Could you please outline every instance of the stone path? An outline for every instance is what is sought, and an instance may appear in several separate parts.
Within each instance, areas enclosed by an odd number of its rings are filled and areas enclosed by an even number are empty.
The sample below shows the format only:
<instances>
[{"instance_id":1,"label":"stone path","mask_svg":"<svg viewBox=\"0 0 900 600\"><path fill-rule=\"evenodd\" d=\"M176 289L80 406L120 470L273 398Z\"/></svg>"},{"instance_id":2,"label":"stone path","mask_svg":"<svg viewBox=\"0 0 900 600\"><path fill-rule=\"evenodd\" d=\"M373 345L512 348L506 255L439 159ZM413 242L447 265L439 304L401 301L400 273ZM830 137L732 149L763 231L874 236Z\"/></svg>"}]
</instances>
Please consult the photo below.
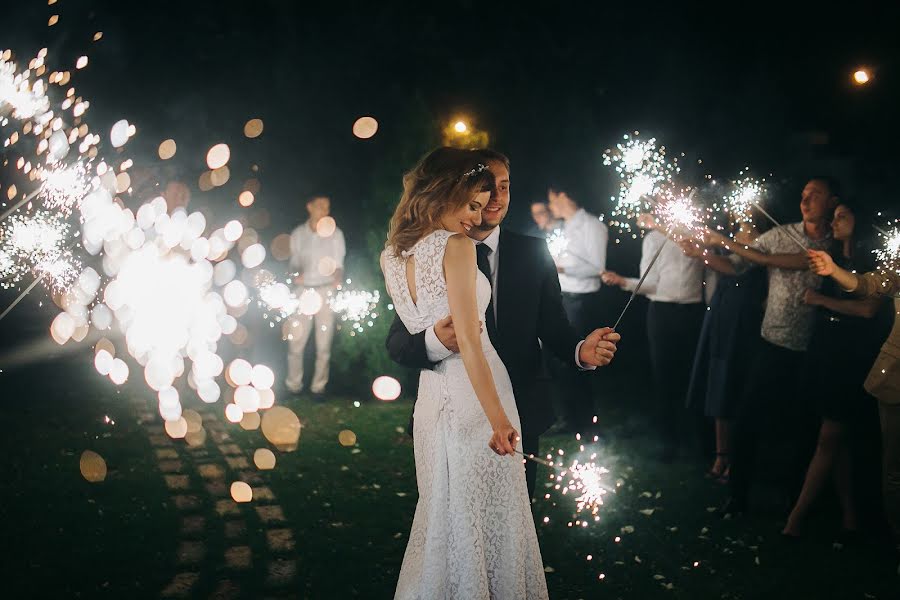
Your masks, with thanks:
<instances>
[{"instance_id":1,"label":"stone path","mask_svg":"<svg viewBox=\"0 0 900 600\"><path fill-rule=\"evenodd\" d=\"M294 598L300 595L297 579L298 560L293 532L273 491L267 485L267 472L258 470L251 457L231 439L227 429L238 426L225 422L213 406L195 407L202 419L202 430L184 440L171 439L165 432L161 418L144 405L138 408L138 421L146 431L155 453L158 467L170 495L170 508L178 512L180 523L176 554L177 570L159 594L159 598L209 598L226 600L241 597L264 598ZM253 501L239 504L231 496L231 486L235 482L246 482L253 490Z\"/></svg>"}]
</instances>

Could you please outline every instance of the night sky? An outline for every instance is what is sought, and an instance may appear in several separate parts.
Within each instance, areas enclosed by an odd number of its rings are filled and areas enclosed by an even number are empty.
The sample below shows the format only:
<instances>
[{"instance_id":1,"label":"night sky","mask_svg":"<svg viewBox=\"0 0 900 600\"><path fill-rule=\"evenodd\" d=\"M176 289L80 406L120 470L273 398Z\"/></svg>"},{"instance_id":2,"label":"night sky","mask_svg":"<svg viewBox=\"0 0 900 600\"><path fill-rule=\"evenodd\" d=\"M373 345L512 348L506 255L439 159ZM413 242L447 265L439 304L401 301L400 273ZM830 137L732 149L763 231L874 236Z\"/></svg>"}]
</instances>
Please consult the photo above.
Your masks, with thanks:
<instances>
[{"instance_id":1,"label":"night sky","mask_svg":"<svg viewBox=\"0 0 900 600\"><path fill-rule=\"evenodd\" d=\"M73 73L73 85L93 104L87 115L94 131L105 133L116 119L127 118L139 131L124 151L161 180L181 179L195 188L191 206L211 210L217 223L242 213L235 200L244 179L257 177L262 190L254 209L265 208L271 216L270 238L304 219L304 197L313 192L329 193L351 248L364 246L363 232L386 226L388 211L399 195L401 174L422 154L440 142L442 128L459 116L490 135L490 145L511 156L513 180L512 226L528 225L528 203L545 197L548 182L561 177L575 182L577 198L593 213L609 212L615 181L600 155L624 133L635 129L657 138L681 159L686 183L697 183L705 173L727 180L748 164L758 176L773 174L776 213L793 219L804 177L818 172L839 175L850 194L885 209L896 203L889 178L895 171L900 118L898 11L854 5L836 13L819 8L804 12L747 4L741 10L641 3L508 7L496 3L446 2L433 6L379 3L207 2L97 2L62 0L49 7L43 2L17 3L6 11L0 29L0 47L10 47L23 62L47 45L52 67L68 66L84 53L91 57L88 69ZM208 147L223 141L232 146L230 184L205 194L196 189ZM350 133L354 120L363 114L378 118L380 128L375 138L360 141ZM169 136L178 142L178 155L165 165L156 155L157 145ZM265 132L255 141L242 137L242 125L254 116L265 120ZM873 69L874 81L865 88L852 85L851 74L861 64ZM58 25L46 27L51 14L60 14ZM103 31L102 41L90 42L94 31Z\"/></svg>"}]
</instances>

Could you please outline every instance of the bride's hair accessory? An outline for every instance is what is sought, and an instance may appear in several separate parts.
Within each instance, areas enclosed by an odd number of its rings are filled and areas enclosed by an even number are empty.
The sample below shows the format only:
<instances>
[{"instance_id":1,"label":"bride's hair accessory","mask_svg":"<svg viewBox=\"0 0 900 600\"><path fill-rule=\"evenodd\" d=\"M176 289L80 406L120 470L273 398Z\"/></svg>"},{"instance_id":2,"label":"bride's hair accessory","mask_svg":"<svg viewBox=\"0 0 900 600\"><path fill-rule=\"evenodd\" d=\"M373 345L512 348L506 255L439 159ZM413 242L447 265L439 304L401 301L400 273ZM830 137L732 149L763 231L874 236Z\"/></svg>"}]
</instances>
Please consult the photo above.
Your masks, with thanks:
<instances>
[{"instance_id":1,"label":"bride's hair accessory","mask_svg":"<svg viewBox=\"0 0 900 600\"><path fill-rule=\"evenodd\" d=\"M486 165L479 162L474 168L466 172L462 175L461 179L465 179L474 175L479 174L488 169Z\"/></svg>"}]
</instances>

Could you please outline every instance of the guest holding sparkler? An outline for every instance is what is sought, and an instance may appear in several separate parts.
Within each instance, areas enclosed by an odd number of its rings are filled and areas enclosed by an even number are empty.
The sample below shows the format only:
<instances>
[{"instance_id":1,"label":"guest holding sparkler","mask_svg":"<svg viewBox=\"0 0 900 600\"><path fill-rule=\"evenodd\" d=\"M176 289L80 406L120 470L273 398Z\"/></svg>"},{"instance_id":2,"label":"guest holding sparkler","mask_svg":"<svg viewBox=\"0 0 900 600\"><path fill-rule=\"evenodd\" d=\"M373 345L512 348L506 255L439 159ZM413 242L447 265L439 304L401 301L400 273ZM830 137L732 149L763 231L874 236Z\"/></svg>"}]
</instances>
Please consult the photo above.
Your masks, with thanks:
<instances>
[{"instance_id":1,"label":"guest holding sparkler","mask_svg":"<svg viewBox=\"0 0 900 600\"><path fill-rule=\"evenodd\" d=\"M817 290L822 281L809 272L802 247L825 250L833 241L828 223L838 202L839 191L836 181L829 177L814 177L803 187L800 206L803 219L800 223L776 226L760 236L751 247L736 243L717 233L708 231L703 242L709 247L723 247L733 252L729 256L707 255L704 260L710 267L728 275L740 274L755 266L765 266L768 270L768 293L759 342L751 365L735 425L729 482L731 497L724 508L725 514L746 512L755 463L757 444L767 415L779 413L785 416L781 421L791 429L785 436L793 441L795 448L786 464L786 493L795 494L794 475L798 478L806 458L803 454L803 441L798 438L809 412L801 400L806 395L799 392L798 383L814 323L815 309L803 301L807 289Z\"/></svg>"},{"instance_id":2,"label":"guest holding sparkler","mask_svg":"<svg viewBox=\"0 0 900 600\"><path fill-rule=\"evenodd\" d=\"M294 281L298 298L312 290L322 298L321 306L313 315L295 314L285 322L284 334L288 344L288 372L285 382L286 388L293 393L301 393L303 386L303 352L314 328L316 350L315 369L310 388L314 400L323 401L329 376L331 347L334 333L334 314L325 301L327 296L343 280L343 266L346 250L344 235L330 216L330 199L325 196L312 196L305 206L310 218L294 230L290 238L291 259L290 266L298 271Z\"/></svg>"},{"instance_id":3,"label":"guest holding sparkler","mask_svg":"<svg viewBox=\"0 0 900 600\"><path fill-rule=\"evenodd\" d=\"M879 309L888 308L881 297L854 299L851 294L838 288L833 279L826 279L821 292L806 289L804 300L805 304L817 307L816 320L804 371L802 390L818 402L818 410L822 419L815 453L809 465L802 490L783 530L784 535L797 537L801 534L803 519L831 476L834 482L843 514L842 529L850 534L858 530L858 516L852 489L850 439L852 430L863 426L871 398L863 388L863 382L888 332L890 315ZM848 271L868 271L874 267L873 252L860 241L868 229L859 211L844 201L835 210L832 223L833 237L838 244L833 262ZM847 352L835 351L839 348L848 348Z\"/></svg>"},{"instance_id":4,"label":"guest holding sparkler","mask_svg":"<svg viewBox=\"0 0 900 600\"><path fill-rule=\"evenodd\" d=\"M599 291L601 287L600 273L605 270L608 238L608 228L598 217L587 212L571 197L572 187L567 184L556 183L548 189L548 205L553 218L563 220L562 232L566 239L566 249L554 258L562 295L563 307L578 336L585 336L594 329L599 319L603 318ZM564 388L563 417L556 427L558 431L579 432L591 435L598 433L594 420L594 396L590 379L571 368L568 362L564 365L551 362L551 371Z\"/></svg>"},{"instance_id":5,"label":"guest holding sparkler","mask_svg":"<svg viewBox=\"0 0 900 600\"><path fill-rule=\"evenodd\" d=\"M657 404L657 424L663 443L661 459L667 463L675 459L680 441L686 393L694 354L704 314L703 293L704 268L702 264L685 256L677 243L668 237L651 215L643 214L638 217L638 225L646 231L642 245L640 273L648 273L638 293L648 297L650 301L647 314L647 327L649 342L651 371ZM637 287L639 279L624 277L612 271L605 271L602 276L604 283L630 291ZM651 261L660 249L660 253L653 268L648 270Z\"/></svg>"},{"instance_id":6,"label":"guest holding sparkler","mask_svg":"<svg viewBox=\"0 0 900 600\"><path fill-rule=\"evenodd\" d=\"M765 283L762 270L753 269L741 275L724 275L718 280L703 321L687 395L688 407L703 407L704 416L714 419L715 445L715 460L706 475L722 483L727 483L729 474L732 421L737 411L736 403L746 382L746 370L753 347L750 341L757 337L762 318ZM737 243L751 245L760 234L752 222L739 223L734 238ZM686 256L699 256L697 245L690 240L682 243Z\"/></svg>"},{"instance_id":7,"label":"guest holding sparkler","mask_svg":"<svg viewBox=\"0 0 900 600\"><path fill-rule=\"evenodd\" d=\"M877 398L881 423L883 451L883 484L884 506L896 540L900 543L900 319L895 319L892 329L864 382L864 389ZM841 267L825 252L810 250L809 255L810 269L818 275L831 277L838 287L852 293L859 298L894 297L894 313L900 313L900 274L897 263L898 233L895 229L888 240L889 247L880 253L884 262L877 269L860 275Z\"/></svg>"}]
</instances>

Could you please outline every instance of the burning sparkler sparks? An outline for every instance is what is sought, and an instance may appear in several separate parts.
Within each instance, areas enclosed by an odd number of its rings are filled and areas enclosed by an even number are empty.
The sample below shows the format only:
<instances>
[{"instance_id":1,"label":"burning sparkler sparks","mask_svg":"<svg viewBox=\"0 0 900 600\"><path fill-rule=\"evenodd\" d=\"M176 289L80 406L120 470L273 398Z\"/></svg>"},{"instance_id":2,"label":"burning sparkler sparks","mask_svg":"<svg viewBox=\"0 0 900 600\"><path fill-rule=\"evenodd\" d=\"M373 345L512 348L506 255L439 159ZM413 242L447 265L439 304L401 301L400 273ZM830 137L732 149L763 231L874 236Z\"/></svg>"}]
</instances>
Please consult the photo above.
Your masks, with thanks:
<instances>
[{"instance_id":1,"label":"burning sparkler sparks","mask_svg":"<svg viewBox=\"0 0 900 600\"><path fill-rule=\"evenodd\" d=\"M555 229L552 233L547 236L546 242L551 255L553 258L558 259L565 255L569 241L563 230L559 229Z\"/></svg>"},{"instance_id":2,"label":"burning sparkler sparks","mask_svg":"<svg viewBox=\"0 0 900 600\"><path fill-rule=\"evenodd\" d=\"M561 461L566 452L559 448L557 458L551 454L547 454L545 459L523 454L526 458L547 466L555 471L549 475L550 480L555 482L554 489L559 490L564 495L576 495L576 516L587 512L594 521L599 521L599 514L600 508L603 504L603 497L609 493L615 493L615 488L608 486L604 480L604 475L610 473L607 469L596 464L597 453L591 452L586 462L576 458L568 466L564 466ZM576 522L581 526L587 527L588 521L584 517ZM585 447L581 445L582 453Z\"/></svg>"},{"instance_id":3,"label":"burning sparkler sparks","mask_svg":"<svg viewBox=\"0 0 900 600\"><path fill-rule=\"evenodd\" d=\"M330 309L340 316L341 320L350 324L352 329L351 335L364 332L364 325L373 326L378 315L375 311L381 296L378 291L356 290L345 290L341 289L327 299Z\"/></svg>"},{"instance_id":4,"label":"burning sparkler sparks","mask_svg":"<svg viewBox=\"0 0 900 600\"><path fill-rule=\"evenodd\" d=\"M679 239L688 239L700 237L705 229L704 218L704 210L697 206L693 201L696 192L696 188L687 195L680 193L666 192L663 199L656 204L654 213L660 224L669 236Z\"/></svg>"},{"instance_id":5,"label":"burning sparkler sparks","mask_svg":"<svg viewBox=\"0 0 900 600\"><path fill-rule=\"evenodd\" d=\"M732 183L734 188L724 199L724 208L728 213L733 224L748 222L752 222L752 209L765 198L765 180L759 180L749 177L744 177Z\"/></svg>"},{"instance_id":6,"label":"burning sparkler sparks","mask_svg":"<svg viewBox=\"0 0 900 600\"><path fill-rule=\"evenodd\" d=\"M900 274L900 222L896 222L891 230L879 230L879 235L883 241L883 246L874 251L878 261L879 269L895 273Z\"/></svg>"},{"instance_id":7,"label":"burning sparkler sparks","mask_svg":"<svg viewBox=\"0 0 900 600\"><path fill-rule=\"evenodd\" d=\"M41 210L31 214L13 215L5 222L0 230L0 278L5 289L19 283L30 274L39 277L44 277L51 287L58 290L65 289L80 272L79 262L71 253L72 242L69 224L56 214Z\"/></svg>"},{"instance_id":8,"label":"burning sparkler sparks","mask_svg":"<svg viewBox=\"0 0 900 600\"><path fill-rule=\"evenodd\" d=\"M82 200L89 194L93 187L89 173L83 161L78 161L67 167L51 170L46 173L40 190L40 196L43 201L43 206L49 209L55 209L64 214L69 214L75 208L79 207Z\"/></svg>"},{"instance_id":9,"label":"burning sparkler sparks","mask_svg":"<svg viewBox=\"0 0 900 600\"><path fill-rule=\"evenodd\" d=\"M676 160L667 160L665 146L657 147L656 139L640 140L636 131L634 136L626 134L614 150L607 150L603 156L603 165L614 166L620 178L618 197L612 197L615 207L612 212L612 216L620 220L610 220L611 225L618 226L620 230L630 230L631 226L626 220L633 219L637 214L649 211L651 198L664 183L670 181L674 174L680 171Z\"/></svg>"}]
</instances>

